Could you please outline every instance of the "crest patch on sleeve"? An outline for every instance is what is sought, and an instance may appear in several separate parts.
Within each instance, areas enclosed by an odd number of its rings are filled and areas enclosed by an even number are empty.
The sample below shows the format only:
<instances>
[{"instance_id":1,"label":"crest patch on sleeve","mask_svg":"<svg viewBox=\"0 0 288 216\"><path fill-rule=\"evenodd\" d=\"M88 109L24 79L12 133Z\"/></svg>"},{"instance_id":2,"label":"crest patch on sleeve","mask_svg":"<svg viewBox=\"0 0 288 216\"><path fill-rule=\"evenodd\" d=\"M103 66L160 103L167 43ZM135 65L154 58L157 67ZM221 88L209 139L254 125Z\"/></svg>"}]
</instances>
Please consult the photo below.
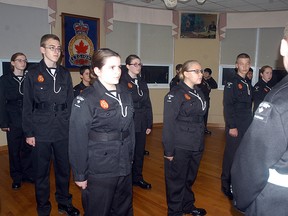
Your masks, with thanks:
<instances>
[{"instance_id":1,"label":"crest patch on sleeve","mask_svg":"<svg viewBox=\"0 0 288 216\"><path fill-rule=\"evenodd\" d=\"M226 85L227 88L231 88L233 85L233 83L231 82L227 82Z\"/></svg>"},{"instance_id":2,"label":"crest patch on sleeve","mask_svg":"<svg viewBox=\"0 0 288 216\"><path fill-rule=\"evenodd\" d=\"M171 94L168 94L167 97L167 102L172 102L172 98L175 96Z\"/></svg>"},{"instance_id":3,"label":"crest patch on sleeve","mask_svg":"<svg viewBox=\"0 0 288 216\"><path fill-rule=\"evenodd\" d=\"M73 104L77 107L82 107L80 106L81 104L84 100L84 98L80 96L77 96L76 99L75 103Z\"/></svg>"},{"instance_id":4,"label":"crest patch on sleeve","mask_svg":"<svg viewBox=\"0 0 288 216\"><path fill-rule=\"evenodd\" d=\"M267 122L268 117L269 117L272 110L272 104L268 102L265 101L261 103L255 113L254 118L255 119L257 119L264 122Z\"/></svg>"}]
</instances>

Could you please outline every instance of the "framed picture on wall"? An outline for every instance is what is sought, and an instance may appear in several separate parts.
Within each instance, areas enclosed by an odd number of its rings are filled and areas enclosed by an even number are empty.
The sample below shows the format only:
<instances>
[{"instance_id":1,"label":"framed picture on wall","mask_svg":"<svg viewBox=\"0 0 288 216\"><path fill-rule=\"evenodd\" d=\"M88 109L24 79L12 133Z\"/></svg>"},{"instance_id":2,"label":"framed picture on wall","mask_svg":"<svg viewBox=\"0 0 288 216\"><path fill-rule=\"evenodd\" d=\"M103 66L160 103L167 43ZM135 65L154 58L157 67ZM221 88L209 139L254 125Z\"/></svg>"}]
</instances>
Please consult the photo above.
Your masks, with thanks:
<instances>
[{"instance_id":1,"label":"framed picture on wall","mask_svg":"<svg viewBox=\"0 0 288 216\"><path fill-rule=\"evenodd\" d=\"M214 39L216 38L217 24L217 14L207 14L187 13L182 13L181 16L181 32L180 37L183 38L203 38Z\"/></svg>"},{"instance_id":2,"label":"framed picture on wall","mask_svg":"<svg viewBox=\"0 0 288 216\"><path fill-rule=\"evenodd\" d=\"M62 31L63 53L63 63L65 67L72 71L78 71L79 67L83 65L90 65L92 57L94 50L98 50L100 43L100 19L98 18L89 17L70 14L62 13Z\"/></svg>"}]
</instances>

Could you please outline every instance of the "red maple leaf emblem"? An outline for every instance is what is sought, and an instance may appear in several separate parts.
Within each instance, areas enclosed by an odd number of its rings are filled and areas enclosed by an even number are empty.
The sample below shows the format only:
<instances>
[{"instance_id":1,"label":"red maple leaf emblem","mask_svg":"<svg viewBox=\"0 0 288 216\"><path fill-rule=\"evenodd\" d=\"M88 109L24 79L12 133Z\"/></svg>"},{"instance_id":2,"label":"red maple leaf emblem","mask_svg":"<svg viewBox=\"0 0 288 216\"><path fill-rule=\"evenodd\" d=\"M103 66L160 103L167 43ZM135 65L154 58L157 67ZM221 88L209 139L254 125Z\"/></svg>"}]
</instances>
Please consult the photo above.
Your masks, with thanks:
<instances>
[{"instance_id":1,"label":"red maple leaf emblem","mask_svg":"<svg viewBox=\"0 0 288 216\"><path fill-rule=\"evenodd\" d=\"M88 46L89 45L84 45L83 41L81 40L79 43L79 45L75 45L75 48L77 52L77 54L82 54L80 53L85 54L87 52Z\"/></svg>"}]
</instances>

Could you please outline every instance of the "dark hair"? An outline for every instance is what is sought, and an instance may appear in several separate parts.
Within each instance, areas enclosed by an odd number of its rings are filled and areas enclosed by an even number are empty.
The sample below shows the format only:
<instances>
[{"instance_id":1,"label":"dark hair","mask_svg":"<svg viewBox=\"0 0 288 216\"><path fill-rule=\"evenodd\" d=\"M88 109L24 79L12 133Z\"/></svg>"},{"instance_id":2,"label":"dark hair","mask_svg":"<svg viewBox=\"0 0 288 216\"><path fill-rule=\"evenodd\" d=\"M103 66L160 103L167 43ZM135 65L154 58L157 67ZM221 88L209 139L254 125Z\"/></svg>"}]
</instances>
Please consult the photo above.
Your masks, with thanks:
<instances>
[{"instance_id":1,"label":"dark hair","mask_svg":"<svg viewBox=\"0 0 288 216\"><path fill-rule=\"evenodd\" d=\"M263 66L262 66L259 71L259 73L263 74L263 73L267 68L271 68L269 69L273 70L271 66L267 65Z\"/></svg>"},{"instance_id":2,"label":"dark hair","mask_svg":"<svg viewBox=\"0 0 288 216\"><path fill-rule=\"evenodd\" d=\"M127 65L131 64L132 60L137 59L141 60L140 57L134 54L132 54L128 56L125 61L126 65L129 64Z\"/></svg>"},{"instance_id":3,"label":"dark hair","mask_svg":"<svg viewBox=\"0 0 288 216\"><path fill-rule=\"evenodd\" d=\"M205 67L204 72L208 72L210 76L212 73L212 72L211 68L206 68Z\"/></svg>"},{"instance_id":4,"label":"dark hair","mask_svg":"<svg viewBox=\"0 0 288 216\"><path fill-rule=\"evenodd\" d=\"M46 34L42 36L40 41L40 45L41 47L45 47L46 44L45 44L47 40L52 39L56 40L60 42L60 41L59 37L53 34Z\"/></svg>"},{"instance_id":5,"label":"dark hair","mask_svg":"<svg viewBox=\"0 0 288 216\"><path fill-rule=\"evenodd\" d=\"M245 53L242 53L238 55L236 59L236 64L238 60L238 59L242 58L246 58L250 59L250 56L249 55Z\"/></svg>"},{"instance_id":6,"label":"dark hair","mask_svg":"<svg viewBox=\"0 0 288 216\"><path fill-rule=\"evenodd\" d=\"M15 61L18 56L25 56L26 59L26 55L25 54L21 52L16 52L18 53L14 53L11 57L10 62L14 61ZM14 71L14 66L10 63L11 72L12 71Z\"/></svg>"},{"instance_id":7,"label":"dark hair","mask_svg":"<svg viewBox=\"0 0 288 216\"><path fill-rule=\"evenodd\" d=\"M80 75L83 75L86 70L88 69L90 72L90 66L84 65L80 67L79 70Z\"/></svg>"},{"instance_id":8,"label":"dark hair","mask_svg":"<svg viewBox=\"0 0 288 216\"><path fill-rule=\"evenodd\" d=\"M250 67L248 71L248 72L252 72L253 74L253 69Z\"/></svg>"},{"instance_id":9,"label":"dark hair","mask_svg":"<svg viewBox=\"0 0 288 216\"><path fill-rule=\"evenodd\" d=\"M183 64L177 64L175 68L176 70L177 71L178 71L182 68Z\"/></svg>"},{"instance_id":10,"label":"dark hair","mask_svg":"<svg viewBox=\"0 0 288 216\"><path fill-rule=\"evenodd\" d=\"M107 58L112 57L119 57L120 59L120 55L116 52L108 48L103 48L99 49L93 53L93 54L91 63L92 67L90 75L91 81L92 84L97 76L94 71L95 66L96 67L100 69L105 65L106 61Z\"/></svg>"},{"instance_id":11,"label":"dark hair","mask_svg":"<svg viewBox=\"0 0 288 216\"><path fill-rule=\"evenodd\" d=\"M201 64L196 60L189 60L185 62L182 67L180 72L179 73L179 79L184 80L184 72L189 70L191 66L192 65L197 64Z\"/></svg>"}]
</instances>

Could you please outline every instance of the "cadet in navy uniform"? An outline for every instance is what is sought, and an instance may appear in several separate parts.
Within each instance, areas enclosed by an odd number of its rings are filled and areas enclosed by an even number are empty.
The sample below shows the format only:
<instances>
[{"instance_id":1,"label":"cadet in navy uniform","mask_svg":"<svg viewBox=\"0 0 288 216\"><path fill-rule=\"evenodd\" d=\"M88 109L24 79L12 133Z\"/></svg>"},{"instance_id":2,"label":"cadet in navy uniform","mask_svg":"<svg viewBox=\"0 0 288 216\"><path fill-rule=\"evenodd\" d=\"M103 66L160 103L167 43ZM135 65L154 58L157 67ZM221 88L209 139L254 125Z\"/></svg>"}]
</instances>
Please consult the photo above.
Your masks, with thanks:
<instances>
[{"instance_id":1,"label":"cadet in navy uniform","mask_svg":"<svg viewBox=\"0 0 288 216\"><path fill-rule=\"evenodd\" d=\"M232 178L232 185L234 197L234 204L248 216L269 216L273 215L282 216L287 216L288 210L288 130L288 76L286 76L276 85L272 89L266 96L264 100L259 106L255 113L253 121L251 125L244 136L235 156L231 172ZM283 60L286 71L288 71L288 23L284 30L284 38L281 42L280 54L283 56Z\"/></svg>"},{"instance_id":2,"label":"cadet in navy uniform","mask_svg":"<svg viewBox=\"0 0 288 216\"><path fill-rule=\"evenodd\" d=\"M200 162L204 149L204 116L206 112L207 106L204 95L197 85L201 83L203 72L198 61L190 60L184 63L179 75L180 83L176 86L165 96L164 103L163 141L164 149L164 157L166 192L168 209L168 216L182 216L183 214L190 214L196 216L206 215L205 209L195 207L195 197L191 187L192 187L196 179Z\"/></svg>"},{"instance_id":3,"label":"cadet in navy uniform","mask_svg":"<svg viewBox=\"0 0 288 216\"><path fill-rule=\"evenodd\" d=\"M140 78L140 74L142 66L140 58L136 55L129 55L126 59L126 66L128 70L128 73L122 73L120 83L128 89L132 96L135 112L134 116L135 134L135 151L132 172L133 185L139 186L144 189L151 189L151 184L147 182L143 179L142 170L143 172L144 155L146 140L146 135L150 134L152 127L153 122L152 109L151 103L149 95L149 90L146 82Z\"/></svg>"},{"instance_id":4,"label":"cadet in navy uniform","mask_svg":"<svg viewBox=\"0 0 288 216\"><path fill-rule=\"evenodd\" d=\"M262 67L261 67L260 71L259 69L260 78L258 82L254 85L253 92L253 99L254 103L253 112L254 114L259 105L264 99L265 97L271 89L269 82L272 78L272 67L267 65Z\"/></svg>"},{"instance_id":5,"label":"cadet in navy uniform","mask_svg":"<svg viewBox=\"0 0 288 216\"><path fill-rule=\"evenodd\" d=\"M201 89L205 97L205 99L207 103L207 111L205 115L204 115L205 133L206 134L211 134L211 131L208 130L207 125L209 111L210 105L210 95L211 89L216 89L218 88L218 84L217 83L211 75L212 74L212 70L209 68L205 68L201 84L199 86Z\"/></svg>"},{"instance_id":6,"label":"cadet in navy uniform","mask_svg":"<svg viewBox=\"0 0 288 216\"><path fill-rule=\"evenodd\" d=\"M26 143L25 138L22 127L22 116L23 94L23 82L25 78L25 74L24 71L27 65L27 61L26 56L22 53L19 52L12 55L11 60L11 71L5 75L0 78L0 127L2 131L6 132L9 156L10 175L13 181L12 186L13 189L19 189L21 186L21 182L33 182L32 157L31 152L32 148Z\"/></svg>"},{"instance_id":7,"label":"cadet in navy uniform","mask_svg":"<svg viewBox=\"0 0 288 216\"><path fill-rule=\"evenodd\" d=\"M79 70L81 81L80 83L75 86L74 85L73 91L74 89L74 95L75 97L79 95L83 90L89 86L90 86L90 80L91 82L90 75L90 67L85 65L86 66L81 66Z\"/></svg>"},{"instance_id":8,"label":"cadet in navy uniform","mask_svg":"<svg viewBox=\"0 0 288 216\"><path fill-rule=\"evenodd\" d=\"M37 209L38 215L50 215L51 209L51 203L49 202L50 192L50 185L49 181L50 175L50 164L52 158L54 163L56 186L56 191L55 196L58 203L58 208L59 212L64 212L68 215L79 215L79 211L72 206L72 196L69 192L70 169L68 155L68 138L69 120L72 102L74 97L71 76L69 71L63 67L57 64L57 62L61 54L60 40L56 35L48 34L42 37L40 43L40 48L43 58L41 62L28 71L24 84L23 119L23 129L25 133L27 143L33 146L33 164L36 173L35 178L35 190L37 205Z\"/></svg>"},{"instance_id":9,"label":"cadet in navy uniform","mask_svg":"<svg viewBox=\"0 0 288 216\"><path fill-rule=\"evenodd\" d=\"M118 84L121 74L121 62L119 54L109 49L104 48L95 52L92 58L92 64L93 72L97 77L92 86L74 99L70 121L69 142L69 156L72 168L75 183L82 189L82 201L85 212L85 216L99 216L120 215L133 216L132 199L132 179L131 175L135 140L134 133L133 112L133 103L130 92L124 87Z\"/></svg>"},{"instance_id":10,"label":"cadet in navy uniform","mask_svg":"<svg viewBox=\"0 0 288 216\"><path fill-rule=\"evenodd\" d=\"M238 147L245 132L249 126L252 120L252 88L250 83L245 78L248 71L250 67L250 59L249 55L245 53L242 53L237 56L236 62L236 66L237 72L231 82L227 82L224 89L224 111L226 139L226 143L223 158L221 179L222 191L229 199L233 199L233 195L231 191L231 175L230 173L234 155Z\"/></svg>"}]
</instances>

